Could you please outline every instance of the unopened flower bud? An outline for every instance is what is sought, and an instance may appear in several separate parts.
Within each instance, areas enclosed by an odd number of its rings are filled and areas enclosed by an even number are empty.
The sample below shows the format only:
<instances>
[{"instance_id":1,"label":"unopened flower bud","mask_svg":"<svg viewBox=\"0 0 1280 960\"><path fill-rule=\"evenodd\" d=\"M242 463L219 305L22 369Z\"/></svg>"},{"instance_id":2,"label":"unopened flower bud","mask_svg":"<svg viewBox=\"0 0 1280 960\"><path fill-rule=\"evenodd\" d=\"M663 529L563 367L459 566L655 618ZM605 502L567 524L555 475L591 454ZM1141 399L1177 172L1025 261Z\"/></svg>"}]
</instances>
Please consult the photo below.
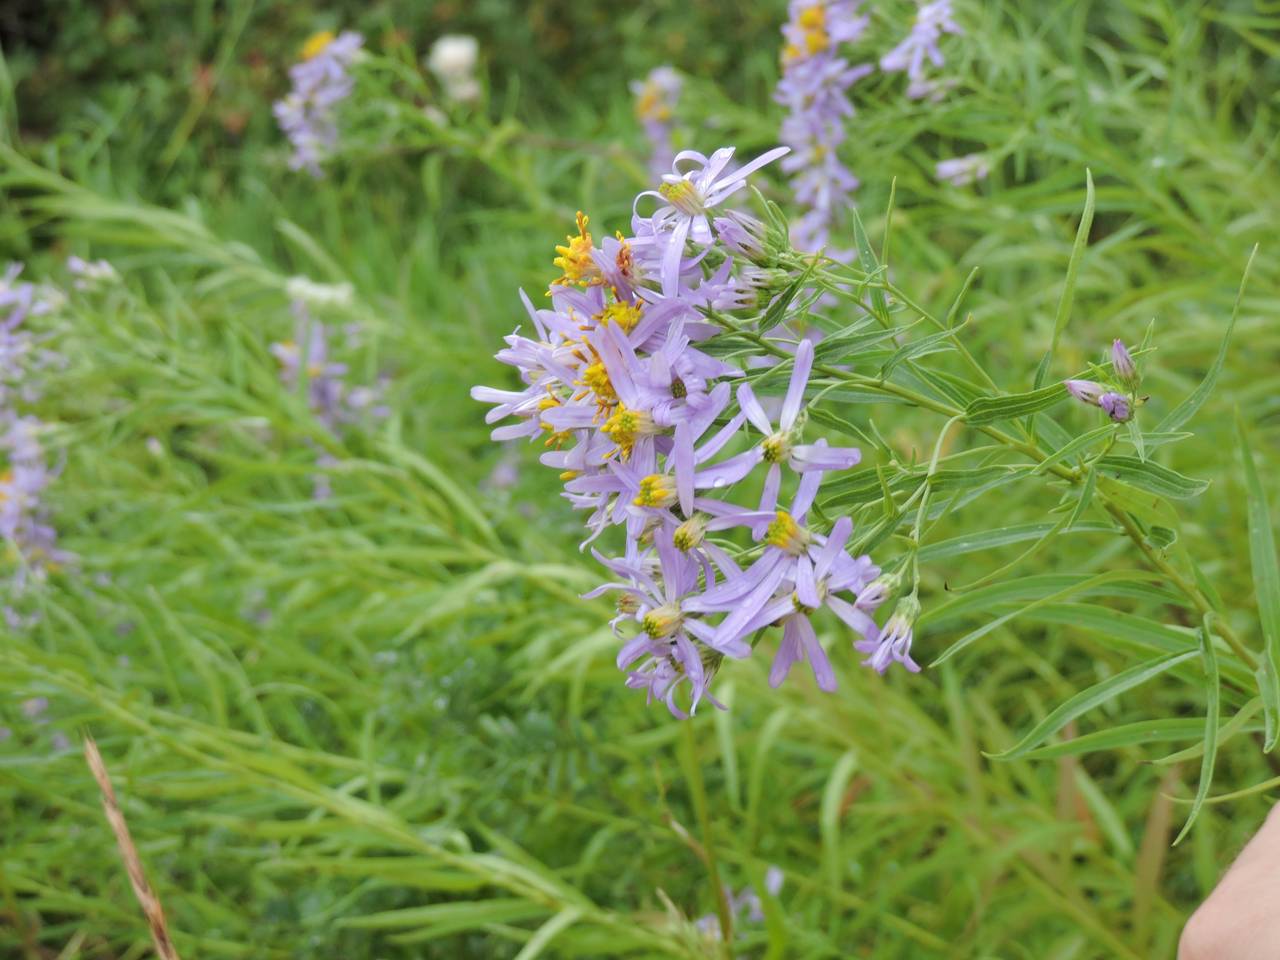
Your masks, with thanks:
<instances>
[{"instance_id":1,"label":"unopened flower bud","mask_svg":"<svg viewBox=\"0 0 1280 960\"><path fill-rule=\"evenodd\" d=\"M1106 392L1102 385L1092 381L1074 379L1064 381L1064 386L1071 395L1082 402L1095 406L1099 405L1101 396Z\"/></svg>"},{"instance_id":2,"label":"unopened flower bud","mask_svg":"<svg viewBox=\"0 0 1280 960\"><path fill-rule=\"evenodd\" d=\"M898 591L902 581L901 572L884 573L858 593L856 599L856 606L865 611L873 611Z\"/></svg>"},{"instance_id":3,"label":"unopened flower bud","mask_svg":"<svg viewBox=\"0 0 1280 960\"><path fill-rule=\"evenodd\" d=\"M1121 340L1115 339L1111 351L1113 370L1118 381L1130 390L1136 389L1140 381L1139 375L1131 355Z\"/></svg>"}]
</instances>

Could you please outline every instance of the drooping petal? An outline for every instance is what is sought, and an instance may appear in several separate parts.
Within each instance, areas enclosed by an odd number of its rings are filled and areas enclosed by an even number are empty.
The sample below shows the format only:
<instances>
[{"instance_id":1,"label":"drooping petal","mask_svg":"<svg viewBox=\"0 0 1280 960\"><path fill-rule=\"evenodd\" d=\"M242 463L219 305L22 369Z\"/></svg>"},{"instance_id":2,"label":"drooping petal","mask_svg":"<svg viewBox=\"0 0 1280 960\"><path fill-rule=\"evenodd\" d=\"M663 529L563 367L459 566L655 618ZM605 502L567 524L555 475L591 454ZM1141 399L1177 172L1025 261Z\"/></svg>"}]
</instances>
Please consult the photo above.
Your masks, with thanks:
<instances>
[{"instance_id":1,"label":"drooping petal","mask_svg":"<svg viewBox=\"0 0 1280 960\"><path fill-rule=\"evenodd\" d=\"M794 424L801 407L813 362L813 346L811 340L803 339L798 346L791 378L780 416L780 429L787 432Z\"/></svg>"},{"instance_id":2,"label":"drooping petal","mask_svg":"<svg viewBox=\"0 0 1280 960\"><path fill-rule=\"evenodd\" d=\"M753 424L763 435L768 436L774 432L769 418L755 396L749 384L744 383L738 387L737 395L740 407Z\"/></svg>"}]
</instances>

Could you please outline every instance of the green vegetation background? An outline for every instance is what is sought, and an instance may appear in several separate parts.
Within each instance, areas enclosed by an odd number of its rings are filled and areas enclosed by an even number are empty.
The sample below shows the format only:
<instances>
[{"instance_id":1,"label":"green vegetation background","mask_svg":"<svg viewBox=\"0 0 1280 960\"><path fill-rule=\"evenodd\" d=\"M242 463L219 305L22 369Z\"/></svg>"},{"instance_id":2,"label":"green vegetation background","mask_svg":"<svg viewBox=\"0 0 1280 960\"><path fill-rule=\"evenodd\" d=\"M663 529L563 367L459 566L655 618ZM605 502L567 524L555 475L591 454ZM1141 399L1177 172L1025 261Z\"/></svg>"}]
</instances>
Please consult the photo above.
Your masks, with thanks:
<instances>
[{"instance_id":1,"label":"green vegetation background","mask_svg":"<svg viewBox=\"0 0 1280 960\"><path fill-rule=\"evenodd\" d=\"M840 694L822 696L806 676L770 692L763 661L731 665L720 683L731 708L681 725L620 687L605 605L577 600L597 574L576 550L578 524L529 450L493 446L467 388L505 376L489 357L522 316L516 289L538 290L578 207L608 231L624 225L644 154L626 83L665 61L692 76L682 142L704 150L732 141L746 152L774 143L779 2L285 3L38 0L5 5L0 255L51 277L69 252L109 257L127 284L96 300L77 300L55 346L68 357L40 410L67 462L50 494L63 544L82 561L50 582L41 625L0 645L0 844L0 955L19 957L141 957L147 937L81 756L53 736L96 735L183 956L282 957L718 956L683 919L712 913L703 818L723 876L737 891L778 865L786 883L738 933L735 957L1170 957L1180 924L1268 808L1266 792L1205 810L1189 839L1169 849L1199 775L1196 757L1155 765L1177 742L1006 764L987 760L1073 691L1126 667L1132 652L1091 611L1128 608L1123 594L1042 607L996 631L944 669L883 680L839 655ZM865 80L849 158L866 183L858 200L875 237L895 177L894 278L942 313L975 265L970 348L1022 390L1047 343L1089 167L1097 184L1097 212L1064 348L1071 369L1155 320L1155 354L1146 361L1152 409L1169 409L1201 378L1220 342L1249 249L1262 242L1223 381L1171 463L1214 484L1186 513L1183 535L1233 609L1253 602L1232 410L1241 408L1270 491L1280 437L1280 275L1276 255L1280 16L1274 4L1167 2L956 2L967 35L946 45L959 86L942 104L907 102L895 77ZM473 32L481 41L489 122L457 115L458 138L426 148L353 150L320 183L288 171L270 110L302 39L324 27L361 29L372 47L412 66L441 32ZM299 400L280 387L268 345L293 329L282 284L290 274L355 284L362 371L391 373L389 422L340 446L333 501L310 499L311 441L328 443ZM1203 717L1202 692L1167 678L1080 720L1081 733L1139 720ZM1106 570L1120 546L1072 537L1027 561L1018 578ZM976 502L948 534L1042 520L1053 500L1032 492ZM1276 775L1253 735L1222 744L1216 790L1245 788ZM896 407L866 411L904 459L931 446L940 424ZM932 565L925 606L946 602L945 581L967 581L1016 557L1017 548ZM968 191L937 185L932 163L977 149L995 158L991 181ZM926 625L917 644L925 661L991 613L979 606ZM911 5L876 3L873 29L886 39L903 33ZM46 724L23 718L21 701L49 697ZM494 468L515 461L515 487L493 484Z\"/></svg>"}]
</instances>

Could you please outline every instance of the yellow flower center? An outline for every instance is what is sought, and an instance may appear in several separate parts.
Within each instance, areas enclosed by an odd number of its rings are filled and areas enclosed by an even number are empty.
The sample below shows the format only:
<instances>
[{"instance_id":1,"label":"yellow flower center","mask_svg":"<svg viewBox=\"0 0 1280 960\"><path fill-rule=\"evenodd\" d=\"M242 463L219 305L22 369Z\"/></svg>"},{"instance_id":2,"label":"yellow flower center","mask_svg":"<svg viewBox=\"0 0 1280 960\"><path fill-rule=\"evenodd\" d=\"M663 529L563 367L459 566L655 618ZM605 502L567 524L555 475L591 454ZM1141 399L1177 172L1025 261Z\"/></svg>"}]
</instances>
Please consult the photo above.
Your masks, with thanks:
<instances>
[{"instance_id":1,"label":"yellow flower center","mask_svg":"<svg viewBox=\"0 0 1280 960\"><path fill-rule=\"evenodd\" d=\"M637 439L642 436L650 436L658 433L658 428L648 413L629 409L622 403L618 407L601 428L601 432L615 442L624 459L629 458Z\"/></svg>"},{"instance_id":2,"label":"yellow flower center","mask_svg":"<svg viewBox=\"0 0 1280 960\"><path fill-rule=\"evenodd\" d=\"M598 360L588 365L583 371L579 383L587 388L596 396L598 406L609 406L617 402L617 394L611 382L607 369L602 361Z\"/></svg>"},{"instance_id":3,"label":"yellow flower center","mask_svg":"<svg viewBox=\"0 0 1280 960\"><path fill-rule=\"evenodd\" d=\"M669 637L679 630L682 624L683 616L679 608L673 605L665 605L649 612L642 618L642 629L653 639L661 639Z\"/></svg>"},{"instance_id":4,"label":"yellow flower center","mask_svg":"<svg viewBox=\"0 0 1280 960\"><path fill-rule=\"evenodd\" d=\"M638 495L634 498L633 503L638 506L644 507L663 508L669 507L676 503L678 498L674 478L667 475L653 474L645 477L640 482Z\"/></svg>"},{"instance_id":5,"label":"yellow flower center","mask_svg":"<svg viewBox=\"0 0 1280 960\"><path fill-rule=\"evenodd\" d=\"M556 245L555 250L560 255L553 260L553 265L562 271L562 277L552 282L559 285L588 284L596 270L594 262L591 257L592 239L587 229L589 218L579 210L576 217L577 235L567 236L565 245Z\"/></svg>"},{"instance_id":6,"label":"yellow flower center","mask_svg":"<svg viewBox=\"0 0 1280 960\"><path fill-rule=\"evenodd\" d=\"M700 515L696 515L677 527L673 535L673 543L678 550L687 551L700 545L704 539L707 522L707 518Z\"/></svg>"},{"instance_id":7,"label":"yellow flower center","mask_svg":"<svg viewBox=\"0 0 1280 960\"><path fill-rule=\"evenodd\" d=\"M322 53L337 38L332 31L325 30L313 34L307 39L301 48L301 56L303 60L310 60Z\"/></svg>"},{"instance_id":8,"label":"yellow flower center","mask_svg":"<svg viewBox=\"0 0 1280 960\"><path fill-rule=\"evenodd\" d=\"M810 535L806 528L799 525L789 513L779 510L776 514L776 519L769 524L765 538L767 544L778 548L794 556L798 556L806 550L811 540Z\"/></svg>"},{"instance_id":9,"label":"yellow flower center","mask_svg":"<svg viewBox=\"0 0 1280 960\"><path fill-rule=\"evenodd\" d=\"M634 329L641 319L643 307L639 302L632 304L621 300L610 305L592 318L603 327L613 323L620 327L624 332L629 333Z\"/></svg>"},{"instance_id":10,"label":"yellow flower center","mask_svg":"<svg viewBox=\"0 0 1280 960\"><path fill-rule=\"evenodd\" d=\"M802 45L794 43L788 44L782 53L783 64L824 52L830 45L830 37L827 30L826 19L826 9L821 2L802 11L796 21L802 33Z\"/></svg>"},{"instance_id":11,"label":"yellow flower center","mask_svg":"<svg viewBox=\"0 0 1280 960\"><path fill-rule=\"evenodd\" d=\"M779 432L767 437L762 443L762 451L763 459L769 463L778 463L786 460L791 451L790 439L786 433Z\"/></svg>"},{"instance_id":12,"label":"yellow flower center","mask_svg":"<svg viewBox=\"0 0 1280 960\"><path fill-rule=\"evenodd\" d=\"M659 187L659 193L681 212L694 217L705 212L703 198L691 180L683 178L675 181L664 181Z\"/></svg>"},{"instance_id":13,"label":"yellow flower center","mask_svg":"<svg viewBox=\"0 0 1280 960\"><path fill-rule=\"evenodd\" d=\"M636 114L642 120L652 120L660 122L665 122L671 119L672 110L663 93L655 84L646 84L636 103Z\"/></svg>"}]
</instances>

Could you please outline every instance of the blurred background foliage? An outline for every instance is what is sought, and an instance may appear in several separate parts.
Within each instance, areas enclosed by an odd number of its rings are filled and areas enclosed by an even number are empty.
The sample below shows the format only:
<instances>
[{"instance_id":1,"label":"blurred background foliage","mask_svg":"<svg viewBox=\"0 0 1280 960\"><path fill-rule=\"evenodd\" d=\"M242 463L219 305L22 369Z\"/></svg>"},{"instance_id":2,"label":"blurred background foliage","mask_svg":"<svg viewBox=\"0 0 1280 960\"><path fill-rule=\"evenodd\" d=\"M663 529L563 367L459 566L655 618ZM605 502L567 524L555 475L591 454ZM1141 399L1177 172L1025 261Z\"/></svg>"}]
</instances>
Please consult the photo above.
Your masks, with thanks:
<instances>
[{"instance_id":1,"label":"blurred background foliage","mask_svg":"<svg viewBox=\"0 0 1280 960\"><path fill-rule=\"evenodd\" d=\"M522 317L516 288L538 291L578 207L608 231L625 225L646 158L627 83L667 61L691 78L677 124L680 146L753 150L775 143L779 2L211 2L21 0L0 11L6 144L0 163L0 248L55 281L67 253L109 257L126 279L119 289L72 299L55 338L65 357L41 409L67 459L52 496L63 544L82 560L50 585L40 626L3 641L0 718L0 951L20 957L138 957L147 939L80 757L54 736L97 735L184 956L304 957L721 956L690 922L714 909L701 807L724 881L760 893L764 918L744 921L727 957L1170 957L1180 923L1267 808L1267 791L1205 810L1192 836L1170 850L1200 765L1177 741L1005 764L989 760L1073 691L1128 667L1134 648L1096 619L1099 608L1171 618L1117 587L1015 619L945 668L886 682L840 657L840 694L822 696L807 678L770 692L760 663L735 664L722 683L731 710L681 725L622 690L604 605L575 599L595 577L577 553L578 524L528 450L496 449L466 389L501 378L490 354ZM1183 538L1233 610L1251 607L1244 501L1230 418L1239 405L1267 477L1277 460L1280 273L1270 245L1279 216L1280 11L1266 2L1020 2L956 2L966 33L945 47L958 85L941 104L905 100L900 77L875 74L861 84L848 159L864 181L859 208L878 242L894 181L893 279L942 316L974 268L967 343L1009 390L1026 389L1051 331L1089 168L1098 206L1059 373L1080 369L1116 335L1135 342L1154 318L1156 351L1144 369L1157 418L1199 382L1219 345L1250 247L1261 244L1223 381L1168 464L1214 484L1183 513ZM370 48L413 71L442 32L477 36L487 91L479 108L449 110L449 137L408 139L399 113L349 110L355 137L319 182L289 171L270 109L303 40L318 29L360 29ZM333 501L311 501L312 442L326 442L299 399L280 387L268 345L291 334L285 284L293 274L355 286L354 305L329 319L363 324L352 368L390 377L388 422L340 441ZM1046 593L1039 578L1108 570L1123 549L1110 539L1063 538L1016 570L1023 592L937 618L918 641L926 660L968 629ZM1080 734L1140 720L1203 718L1199 686L1165 677L1081 720ZM878 426L902 461L928 454L941 423L924 413L850 405L840 415ZM1023 490L978 501L938 536L1043 520L1052 498ZM1220 749L1217 789L1247 788L1279 773L1251 724ZM948 582L970 581L1018 556L1019 545L932 565L925 606L942 607ZM933 163L977 150L992 158L991 179L972 191L937 183ZM902 36L912 4L874 3L868 61ZM786 877L776 899L763 889L770 864ZM34 697L51 704L37 723L21 707Z\"/></svg>"}]
</instances>

